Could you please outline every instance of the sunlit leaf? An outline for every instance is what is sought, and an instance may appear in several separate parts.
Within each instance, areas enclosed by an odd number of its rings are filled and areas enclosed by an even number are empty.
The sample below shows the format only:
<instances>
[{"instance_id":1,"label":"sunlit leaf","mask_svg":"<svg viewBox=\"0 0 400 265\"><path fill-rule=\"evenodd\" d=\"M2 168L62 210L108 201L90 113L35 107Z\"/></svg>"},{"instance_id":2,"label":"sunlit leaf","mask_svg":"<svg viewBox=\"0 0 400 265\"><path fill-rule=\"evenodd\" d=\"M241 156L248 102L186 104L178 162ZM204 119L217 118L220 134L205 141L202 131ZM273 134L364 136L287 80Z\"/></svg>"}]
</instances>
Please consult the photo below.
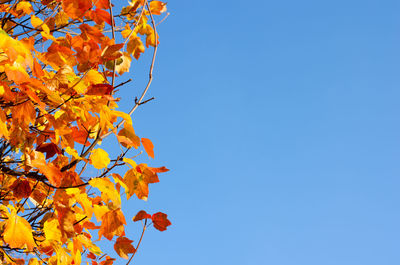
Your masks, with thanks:
<instances>
[{"instance_id":1,"label":"sunlit leaf","mask_svg":"<svg viewBox=\"0 0 400 265\"><path fill-rule=\"evenodd\" d=\"M128 255L129 254L133 253L136 251L132 244L133 240L131 240L125 237L118 237L114 245L114 249L120 257L127 259L129 258Z\"/></svg>"},{"instance_id":2,"label":"sunlit leaf","mask_svg":"<svg viewBox=\"0 0 400 265\"><path fill-rule=\"evenodd\" d=\"M109 199L112 201L118 206L122 205L121 204L121 200L120 195L115 188L114 184L108 179L106 178L95 178L91 180L90 179L89 184L92 186L97 188L101 191L103 199L106 203Z\"/></svg>"},{"instance_id":3,"label":"sunlit leaf","mask_svg":"<svg viewBox=\"0 0 400 265\"><path fill-rule=\"evenodd\" d=\"M166 12L167 8L166 7L166 3L164 3L160 1L151 1L150 4L150 9L151 13L155 15L159 15L164 12Z\"/></svg>"},{"instance_id":4,"label":"sunlit leaf","mask_svg":"<svg viewBox=\"0 0 400 265\"><path fill-rule=\"evenodd\" d=\"M171 222L167 219L167 215L163 213L159 212L152 215L153 226L158 230L160 231L164 231L168 228L167 227L171 225Z\"/></svg>"},{"instance_id":5,"label":"sunlit leaf","mask_svg":"<svg viewBox=\"0 0 400 265\"><path fill-rule=\"evenodd\" d=\"M107 238L108 240L112 240L113 236L120 236L124 235L124 226L126 223L124 216L119 208L115 210L109 211L103 215L101 227L99 231L99 239L103 236Z\"/></svg>"},{"instance_id":6,"label":"sunlit leaf","mask_svg":"<svg viewBox=\"0 0 400 265\"><path fill-rule=\"evenodd\" d=\"M146 152L151 158L154 158L154 146L153 144L149 139L145 138L141 138L141 141Z\"/></svg>"},{"instance_id":7,"label":"sunlit leaf","mask_svg":"<svg viewBox=\"0 0 400 265\"><path fill-rule=\"evenodd\" d=\"M12 248L26 248L31 251L35 245L32 233L32 228L30 224L23 218L17 215L16 212L12 211L8 218L6 222L5 228L3 236L3 240Z\"/></svg>"},{"instance_id":8,"label":"sunlit leaf","mask_svg":"<svg viewBox=\"0 0 400 265\"><path fill-rule=\"evenodd\" d=\"M139 211L133 219L134 222L139 221L145 219L151 219L151 215L144 211L144 210L140 210L142 211Z\"/></svg>"},{"instance_id":9,"label":"sunlit leaf","mask_svg":"<svg viewBox=\"0 0 400 265\"><path fill-rule=\"evenodd\" d=\"M107 152L102 149L98 148L92 151L92 155L90 157L91 162L94 167L98 169L102 169L106 167L107 167L110 162L110 159Z\"/></svg>"}]
</instances>

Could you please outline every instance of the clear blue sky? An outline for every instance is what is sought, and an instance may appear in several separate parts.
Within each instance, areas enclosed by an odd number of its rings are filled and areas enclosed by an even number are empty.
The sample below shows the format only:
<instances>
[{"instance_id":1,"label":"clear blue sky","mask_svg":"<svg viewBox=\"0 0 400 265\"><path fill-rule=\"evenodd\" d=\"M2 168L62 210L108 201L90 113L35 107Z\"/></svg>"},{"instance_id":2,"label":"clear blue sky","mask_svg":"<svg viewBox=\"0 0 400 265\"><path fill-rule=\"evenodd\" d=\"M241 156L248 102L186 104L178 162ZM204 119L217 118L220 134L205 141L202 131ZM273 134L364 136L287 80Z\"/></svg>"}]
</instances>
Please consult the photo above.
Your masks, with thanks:
<instances>
[{"instance_id":1,"label":"clear blue sky","mask_svg":"<svg viewBox=\"0 0 400 265\"><path fill-rule=\"evenodd\" d=\"M167 166L172 171L160 175L161 183L150 185L150 197L146 203L133 198L126 206L126 215L131 216L141 209L167 212L173 224L166 232L148 231L133 264L160 265L254 265L396 265L400 264L400 57L400 1L379 0L295 1L168 1L168 10L171 14L159 28L161 42L154 81L148 96L157 98L135 113L134 126L139 136L150 138L155 145L156 159L151 162L145 157L139 159L153 166ZM143 86L144 80L140 65L133 65L134 82L122 90L123 106L127 108L129 101ZM140 232L138 226L128 225L128 235L137 240Z\"/></svg>"}]
</instances>

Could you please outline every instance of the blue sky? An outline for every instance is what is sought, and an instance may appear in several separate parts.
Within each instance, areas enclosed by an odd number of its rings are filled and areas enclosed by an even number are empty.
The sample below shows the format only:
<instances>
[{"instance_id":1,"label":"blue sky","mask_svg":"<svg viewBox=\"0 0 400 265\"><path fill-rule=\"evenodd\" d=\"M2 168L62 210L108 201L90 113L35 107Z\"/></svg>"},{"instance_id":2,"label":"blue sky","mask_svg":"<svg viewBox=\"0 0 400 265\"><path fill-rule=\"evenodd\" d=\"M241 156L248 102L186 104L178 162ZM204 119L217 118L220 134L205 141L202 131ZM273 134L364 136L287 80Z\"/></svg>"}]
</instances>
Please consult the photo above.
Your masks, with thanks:
<instances>
[{"instance_id":1,"label":"blue sky","mask_svg":"<svg viewBox=\"0 0 400 265\"><path fill-rule=\"evenodd\" d=\"M160 46L153 85L148 95L157 99L143 106L134 115L134 127L139 136L150 138L155 145L156 159L151 161L144 157L139 159L153 166L167 166L172 171L160 175L161 183L151 185L149 199L146 203L133 198L125 206L127 215L132 216L140 209L167 212L173 224L166 232L161 233L153 229L146 233L134 264L212 265L217 264L244 265L262 264L285 265L400 265L400 191L400 103L400 30L399 1L342 1L230 1L168 1L168 11L172 14L159 26ZM126 109L145 82L143 64L133 64L133 83L121 89L122 107ZM136 240L139 236L139 227L128 225L128 235ZM149 57L143 56L144 65Z\"/></svg>"}]
</instances>

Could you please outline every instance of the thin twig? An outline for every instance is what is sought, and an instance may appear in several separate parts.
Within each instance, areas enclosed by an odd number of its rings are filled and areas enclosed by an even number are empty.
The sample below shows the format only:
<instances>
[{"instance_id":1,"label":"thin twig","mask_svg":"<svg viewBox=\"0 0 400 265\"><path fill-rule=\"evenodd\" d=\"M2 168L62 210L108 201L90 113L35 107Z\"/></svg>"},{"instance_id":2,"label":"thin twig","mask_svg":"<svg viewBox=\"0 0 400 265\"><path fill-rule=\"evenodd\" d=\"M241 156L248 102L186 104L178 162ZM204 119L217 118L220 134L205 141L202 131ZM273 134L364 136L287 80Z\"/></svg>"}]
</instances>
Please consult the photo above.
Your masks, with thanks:
<instances>
[{"instance_id":1,"label":"thin twig","mask_svg":"<svg viewBox=\"0 0 400 265\"><path fill-rule=\"evenodd\" d=\"M153 78L153 73L156 56L158 47L158 37L156 27L156 25L152 14L150 8L148 1L146 0L146 5L148 8L149 13L151 18L151 21L153 28L155 36L155 43L153 55L152 60L149 71L149 78L148 82L139 99L135 104L128 114L129 115L131 116L137 108L142 102L152 82ZM122 126L125 122L124 118L115 126L115 130ZM113 132L111 131L101 136L101 140L108 136Z\"/></svg>"},{"instance_id":2,"label":"thin twig","mask_svg":"<svg viewBox=\"0 0 400 265\"><path fill-rule=\"evenodd\" d=\"M137 251L140 246L144 233L147 227L147 219L145 219L145 224L143 226L142 233L139 241L136 247L135 251L132 255L129 260L126 264L127 265L129 265L130 261L131 262Z\"/></svg>"}]
</instances>

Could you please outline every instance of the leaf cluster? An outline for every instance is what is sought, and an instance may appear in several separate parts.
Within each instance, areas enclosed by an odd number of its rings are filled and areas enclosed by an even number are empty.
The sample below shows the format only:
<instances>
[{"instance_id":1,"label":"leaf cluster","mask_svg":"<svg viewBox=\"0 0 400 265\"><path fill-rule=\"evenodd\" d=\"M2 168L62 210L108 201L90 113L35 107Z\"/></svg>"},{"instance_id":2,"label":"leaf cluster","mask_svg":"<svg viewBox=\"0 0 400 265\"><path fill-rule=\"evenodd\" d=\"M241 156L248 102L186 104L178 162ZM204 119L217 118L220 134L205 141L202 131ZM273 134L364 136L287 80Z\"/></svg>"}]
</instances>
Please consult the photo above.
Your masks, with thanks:
<instances>
[{"instance_id":1,"label":"leaf cluster","mask_svg":"<svg viewBox=\"0 0 400 265\"><path fill-rule=\"evenodd\" d=\"M151 216L141 211L134 221L143 220L143 229L139 242L135 247L132 240L126 237L125 230L127 222L121 208L121 196L124 192L128 199L134 195L139 199L147 200L149 193L149 184L159 182L158 174L169 170L164 167L151 167L146 164L138 164L126 155L133 150L140 154L142 149L154 159L153 143L148 139L137 136L133 127L132 115L138 107L149 101L144 99L152 80L152 75L159 39L156 29L156 16L165 15L166 4L160 1L134 0L117 12L110 0L1 0L0 5L0 263L11 264L82 264L113 264L115 259L103 253L96 243L104 237L112 243L117 254L123 258L132 258L140 243L146 228L151 225L162 232L171 224L164 213L157 213ZM117 90L128 83L130 79L116 86L115 81L130 70L130 66L148 49L153 51L148 83L127 113L118 110ZM113 135L122 152L111 158L108 152L98 146L109 135ZM117 168L125 168L123 177L113 171Z\"/></svg>"}]
</instances>

